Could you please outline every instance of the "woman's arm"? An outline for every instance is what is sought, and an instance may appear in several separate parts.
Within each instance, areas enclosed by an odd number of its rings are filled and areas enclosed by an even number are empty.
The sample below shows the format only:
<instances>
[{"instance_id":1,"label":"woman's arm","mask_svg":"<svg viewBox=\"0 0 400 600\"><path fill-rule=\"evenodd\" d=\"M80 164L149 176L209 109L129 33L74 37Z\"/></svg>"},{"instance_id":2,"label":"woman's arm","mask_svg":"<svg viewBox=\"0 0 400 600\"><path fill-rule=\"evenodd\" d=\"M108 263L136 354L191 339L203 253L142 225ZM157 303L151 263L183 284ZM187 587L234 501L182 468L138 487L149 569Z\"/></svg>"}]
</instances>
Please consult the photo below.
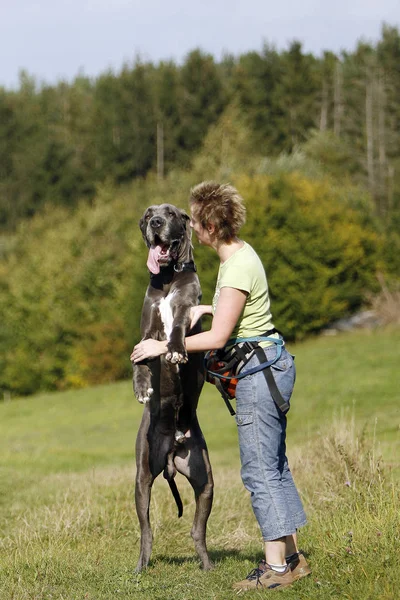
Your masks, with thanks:
<instances>
[{"instance_id":1,"label":"woman's arm","mask_svg":"<svg viewBox=\"0 0 400 600\"><path fill-rule=\"evenodd\" d=\"M224 347L229 339L235 326L243 311L247 297L247 292L234 288L224 287L220 291L217 306L210 330L192 336L186 337L185 342L187 353L205 351ZM131 357L131 361L138 362L167 353L167 341L160 341L150 339L142 341L134 347Z\"/></svg>"},{"instance_id":2,"label":"woman's arm","mask_svg":"<svg viewBox=\"0 0 400 600\"><path fill-rule=\"evenodd\" d=\"M246 301L247 293L241 290L235 288L223 287L220 292L216 309L212 322L211 329L193 336L187 337L185 341L187 352L205 351L224 347L231 335L233 330L243 311Z\"/></svg>"}]
</instances>

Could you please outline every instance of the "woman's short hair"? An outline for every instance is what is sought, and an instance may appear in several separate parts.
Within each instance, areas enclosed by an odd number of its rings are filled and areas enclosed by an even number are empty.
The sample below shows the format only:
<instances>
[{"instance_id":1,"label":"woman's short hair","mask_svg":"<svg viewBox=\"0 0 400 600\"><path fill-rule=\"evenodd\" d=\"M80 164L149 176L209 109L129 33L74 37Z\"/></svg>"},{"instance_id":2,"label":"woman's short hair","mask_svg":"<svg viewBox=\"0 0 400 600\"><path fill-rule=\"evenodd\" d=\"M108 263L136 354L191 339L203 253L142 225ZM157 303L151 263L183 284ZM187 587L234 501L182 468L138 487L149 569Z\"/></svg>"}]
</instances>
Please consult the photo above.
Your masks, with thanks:
<instances>
[{"instance_id":1,"label":"woman's short hair","mask_svg":"<svg viewBox=\"0 0 400 600\"><path fill-rule=\"evenodd\" d=\"M229 184L222 184L212 181L204 181L191 189L190 194L190 203L193 213L196 218L205 229L208 223L215 225L215 234L218 239L227 242L236 236L246 220L246 211L243 200L236 188Z\"/></svg>"}]
</instances>

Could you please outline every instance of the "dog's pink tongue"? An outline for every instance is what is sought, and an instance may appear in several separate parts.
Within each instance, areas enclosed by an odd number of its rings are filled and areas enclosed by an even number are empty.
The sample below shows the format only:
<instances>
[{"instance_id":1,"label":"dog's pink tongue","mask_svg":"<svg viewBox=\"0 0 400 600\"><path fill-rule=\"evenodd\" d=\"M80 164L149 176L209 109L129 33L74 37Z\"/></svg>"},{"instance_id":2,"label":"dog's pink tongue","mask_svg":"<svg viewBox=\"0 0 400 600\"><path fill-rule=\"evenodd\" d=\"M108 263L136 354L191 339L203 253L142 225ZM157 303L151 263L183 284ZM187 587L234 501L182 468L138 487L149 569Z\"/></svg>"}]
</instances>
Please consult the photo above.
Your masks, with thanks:
<instances>
[{"instance_id":1,"label":"dog's pink tongue","mask_svg":"<svg viewBox=\"0 0 400 600\"><path fill-rule=\"evenodd\" d=\"M160 268L158 260L158 258L161 252L161 246L150 247L147 263L147 266L150 272L154 274L158 274L160 272Z\"/></svg>"}]
</instances>

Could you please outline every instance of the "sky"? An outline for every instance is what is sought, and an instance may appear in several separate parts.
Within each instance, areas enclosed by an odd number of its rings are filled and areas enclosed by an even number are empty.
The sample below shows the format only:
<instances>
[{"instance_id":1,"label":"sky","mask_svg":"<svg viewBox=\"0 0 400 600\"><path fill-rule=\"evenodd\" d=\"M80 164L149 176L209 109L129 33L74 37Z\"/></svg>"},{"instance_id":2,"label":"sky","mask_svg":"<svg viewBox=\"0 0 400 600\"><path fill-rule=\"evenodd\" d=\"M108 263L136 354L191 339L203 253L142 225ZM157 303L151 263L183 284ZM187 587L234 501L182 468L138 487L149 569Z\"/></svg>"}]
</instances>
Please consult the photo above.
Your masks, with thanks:
<instances>
[{"instance_id":1,"label":"sky","mask_svg":"<svg viewBox=\"0 0 400 600\"><path fill-rule=\"evenodd\" d=\"M18 86L20 69L24 69L40 83L54 84L61 80L71 81L79 74L95 77L110 69L117 73L125 63L133 63L136 57L156 63L170 59L179 64L192 49L199 48L211 54L218 62L227 52L236 56L252 50L261 51L264 43L275 46L279 51L286 49L294 39L302 42L304 51L320 56L325 49L338 53L343 50L354 51L358 41L363 40L373 43L380 39L382 22L400 28L400 0L125 0L0 0L0 85L10 89Z\"/></svg>"}]
</instances>

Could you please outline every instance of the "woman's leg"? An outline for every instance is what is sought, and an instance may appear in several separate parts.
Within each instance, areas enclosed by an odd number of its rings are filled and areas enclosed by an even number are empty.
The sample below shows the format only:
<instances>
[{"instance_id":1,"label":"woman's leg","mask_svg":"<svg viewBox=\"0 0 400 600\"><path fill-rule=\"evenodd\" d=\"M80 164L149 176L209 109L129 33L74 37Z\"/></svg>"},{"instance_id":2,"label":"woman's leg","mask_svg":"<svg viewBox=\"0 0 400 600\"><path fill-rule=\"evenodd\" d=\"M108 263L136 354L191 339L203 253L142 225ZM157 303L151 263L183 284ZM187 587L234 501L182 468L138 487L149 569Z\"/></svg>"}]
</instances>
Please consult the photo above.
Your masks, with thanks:
<instances>
[{"instance_id":1,"label":"woman's leg","mask_svg":"<svg viewBox=\"0 0 400 600\"><path fill-rule=\"evenodd\" d=\"M265 559L268 564L277 565L286 565L286 558L298 552L297 539L297 533L285 536L277 540L267 541L265 543Z\"/></svg>"},{"instance_id":2,"label":"woman's leg","mask_svg":"<svg viewBox=\"0 0 400 600\"><path fill-rule=\"evenodd\" d=\"M237 419L242 467L241 473L244 484L251 494L251 499L254 512L261 529L264 540L267 544L269 560L273 557L284 559L286 555L286 535L293 542L296 529L307 521L287 463L285 442L286 434L286 417L277 407L271 395L263 374L260 372L239 381L237 388ZM285 400L289 401L292 392L295 376L295 369L291 355L283 350L281 358L274 366L274 376L278 387ZM268 360L274 355L275 349L269 349L265 351ZM257 364L257 359L252 359L247 368ZM284 564L280 562L273 564Z\"/></svg>"}]
</instances>

